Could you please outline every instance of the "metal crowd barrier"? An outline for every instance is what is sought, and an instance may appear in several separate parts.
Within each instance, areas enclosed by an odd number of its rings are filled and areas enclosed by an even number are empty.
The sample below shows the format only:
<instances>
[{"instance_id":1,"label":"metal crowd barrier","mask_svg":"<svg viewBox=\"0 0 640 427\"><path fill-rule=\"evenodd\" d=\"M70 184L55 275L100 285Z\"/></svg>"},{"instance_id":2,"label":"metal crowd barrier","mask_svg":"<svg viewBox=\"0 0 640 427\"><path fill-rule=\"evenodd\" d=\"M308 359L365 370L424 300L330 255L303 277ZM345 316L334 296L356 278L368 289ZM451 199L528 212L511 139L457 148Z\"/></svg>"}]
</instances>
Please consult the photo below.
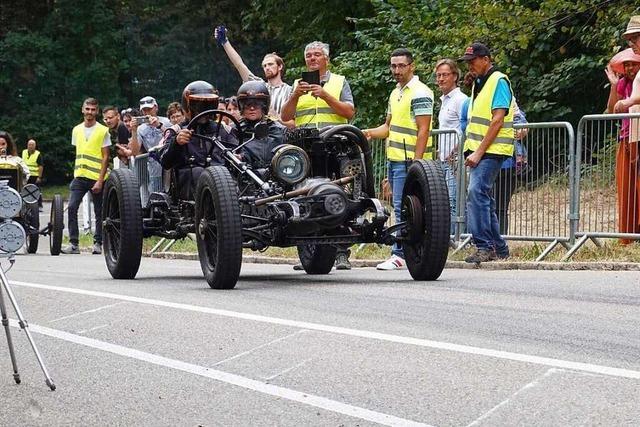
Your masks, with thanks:
<instances>
[{"instance_id":1,"label":"metal crowd barrier","mask_svg":"<svg viewBox=\"0 0 640 427\"><path fill-rule=\"evenodd\" d=\"M585 243L590 239L599 247L599 238L617 238L626 243L640 239L640 191L638 145L640 138L640 112L630 114L601 114L584 116L579 122L577 129L577 148L575 164L574 200L573 210L576 217L576 226L573 234L578 239L563 259L568 259Z\"/></svg>"},{"instance_id":2,"label":"metal crowd barrier","mask_svg":"<svg viewBox=\"0 0 640 427\"><path fill-rule=\"evenodd\" d=\"M163 190L162 177L162 170L159 164L155 160L151 160L152 164L150 166L149 154L145 153L134 157L130 163L130 167L135 173L138 179L140 189L141 203L144 208L147 204L150 193Z\"/></svg>"}]
</instances>

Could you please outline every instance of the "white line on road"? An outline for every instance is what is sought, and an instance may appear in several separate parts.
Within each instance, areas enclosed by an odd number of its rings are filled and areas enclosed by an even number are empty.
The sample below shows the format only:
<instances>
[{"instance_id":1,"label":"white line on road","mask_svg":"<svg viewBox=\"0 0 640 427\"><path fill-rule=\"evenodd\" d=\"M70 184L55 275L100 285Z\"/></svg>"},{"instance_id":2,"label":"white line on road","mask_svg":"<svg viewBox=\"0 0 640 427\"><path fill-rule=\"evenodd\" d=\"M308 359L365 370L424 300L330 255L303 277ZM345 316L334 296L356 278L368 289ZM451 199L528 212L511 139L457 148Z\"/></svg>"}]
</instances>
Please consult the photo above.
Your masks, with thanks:
<instances>
[{"instance_id":1,"label":"white line on road","mask_svg":"<svg viewBox=\"0 0 640 427\"><path fill-rule=\"evenodd\" d=\"M110 293L16 281L11 281L13 285L46 290L114 299L156 306L166 307L221 316L319 331L396 343L476 355L541 365L558 368L632 379L640 379L640 371L564 360L464 345L389 334L372 331L362 330L272 317L172 302Z\"/></svg>"},{"instance_id":2,"label":"white line on road","mask_svg":"<svg viewBox=\"0 0 640 427\"><path fill-rule=\"evenodd\" d=\"M299 330L291 334L278 338L266 343L248 350L235 355L217 362L211 366L217 366L226 362L242 357L262 348L269 346L273 344L287 339L294 336L308 331L303 330Z\"/></svg>"},{"instance_id":3,"label":"white line on road","mask_svg":"<svg viewBox=\"0 0 640 427\"><path fill-rule=\"evenodd\" d=\"M76 332L78 334L85 334L85 333L97 330L102 329L109 326L108 324L104 324L92 328L86 329L81 330Z\"/></svg>"},{"instance_id":4,"label":"white line on road","mask_svg":"<svg viewBox=\"0 0 640 427\"><path fill-rule=\"evenodd\" d=\"M49 321L49 323L52 323L68 319L82 315L92 313L99 311L119 305L124 304L126 304L126 302L121 302L117 303L103 306L88 310L76 313Z\"/></svg>"},{"instance_id":5,"label":"white line on road","mask_svg":"<svg viewBox=\"0 0 640 427\"><path fill-rule=\"evenodd\" d=\"M475 420L471 423L466 426L469 427L474 427L480 425L481 422L487 419L494 413L499 409L506 405L517 396L524 391L537 386L541 382L548 377L558 372L565 372L561 369L551 368L542 375L519 389L508 398L504 400L484 414Z\"/></svg>"},{"instance_id":6,"label":"white line on road","mask_svg":"<svg viewBox=\"0 0 640 427\"><path fill-rule=\"evenodd\" d=\"M274 379L279 376L283 375L293 370L302 366L313 359L314 358L308 358L297 364L281 371L271 376L267 377L263 377L265 380L270 381Z\"/></svg>"},{"instance_id":7,"label":"white line on road","mask_svg":"<svg viewBox=\"0 0 640 427\"><path fill-rule=\"evenodd\" d=\"M270 384L249 378L185 362L122 346L34 324L30 324L29 328L31 331L70 342L138 360L208 378L268 395L289 400L368 421L389 426L404 426L429 427L429 425L347 404L319 396ZM10 319L11 326L18 328L17 320Z\"/></svg>"}]
</instances>

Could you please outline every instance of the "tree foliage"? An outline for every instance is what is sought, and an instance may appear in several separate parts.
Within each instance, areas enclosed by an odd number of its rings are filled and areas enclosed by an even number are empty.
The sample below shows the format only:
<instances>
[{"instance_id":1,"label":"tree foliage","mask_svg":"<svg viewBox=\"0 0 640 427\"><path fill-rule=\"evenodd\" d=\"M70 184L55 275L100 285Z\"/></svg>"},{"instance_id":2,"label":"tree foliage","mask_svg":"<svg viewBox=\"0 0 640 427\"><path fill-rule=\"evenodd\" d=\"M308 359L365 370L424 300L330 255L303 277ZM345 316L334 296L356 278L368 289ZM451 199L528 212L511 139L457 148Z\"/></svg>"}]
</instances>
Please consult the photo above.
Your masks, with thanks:
<instances>
[{"instance_id":1,"label":"tree foliage","mask_svg":"<svg viewBox=\"0 0 640 427\"><path fill-rule=\"evenodd\" d=\"M221 49L212 43L212 26L227 24L233 44L256 74L264 53L277 51L287 60L289 82L296 78L304 64L302 50L309 41L322 40L331 44L333 68L348 77L355 96L357 110L356 125L377 125L384 119L386 100L394 84L388 69L389 53L401 45L415 52L418 73L434 89L432 68L440 57L458 57L470 42L481 39L493 50L497 65L511 77L518 100L532 120L568 120L575 123L580 115L602 111L608 90L603 70L607 60L624 45L620 36L632 14L640 14L637 0L510 0L469 0L463 3L446 0L328 0L323 2L259 0L142 0L135 2L116 0L96 0L83 4L70 0L3 0L0 4L0 127L13 133L21 147L31 135L38 140L46 160L46 177L51 181L67 181L72 171L73 151L69 143L71 128L81 121L80 106L86 96L98 97L102 105L135 106L140 96L153 95L162 107L179 98L186 82L202 78L215 84L225 96L233 93L241 81Z\"/></svg>"}]
</instances>

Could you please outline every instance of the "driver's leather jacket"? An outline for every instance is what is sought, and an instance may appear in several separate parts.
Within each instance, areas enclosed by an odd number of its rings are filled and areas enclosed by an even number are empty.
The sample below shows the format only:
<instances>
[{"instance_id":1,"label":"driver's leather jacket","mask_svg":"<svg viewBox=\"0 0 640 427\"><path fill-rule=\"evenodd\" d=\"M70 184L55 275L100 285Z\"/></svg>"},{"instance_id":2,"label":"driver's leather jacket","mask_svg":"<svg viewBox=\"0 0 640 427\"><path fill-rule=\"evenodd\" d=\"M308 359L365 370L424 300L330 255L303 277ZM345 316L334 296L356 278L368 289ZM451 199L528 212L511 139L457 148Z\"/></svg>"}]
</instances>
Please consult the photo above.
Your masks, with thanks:
<instances>
[{"instance_id":1,"label":"driver's leather jacket","mask_svg":"<svg viewBox=\"0 0 640 427\"><path fill-rule=\"evenodd\" d=\"M164 143L158 152L159 162L166 169L179 168L187 168L192 165L201 167L212 165L223 165L224 161L222 157L222 153L218 147L214 146L211 155L211 162L207 165L206 163L207 157L212 146L212 142L200 138L192 137L187 145L179 145L176 141L176 137L181 128L186 128L187 122L186 121L179 125L175 125L165 131L164 138ZM194 133L203 135L212 136L216 135L218 128L218 124L212 121L202 124L196 124ZM237 139L227 131L224 126L220 126L218 136L220 140L224 145L229 147L237 145Z\"/></svg>"},{"instance_id":2,"label":"driver's leather jacket","mask_svg":"<svg viewBox=\"0 0 640 427\"><path fill-rule=\"evenodd\" d=\"M273 149L278 146L284 143L284 132L285 128L280 124L269 119L265 119L269 130L266 138L253 139L252 141L246 144L240 149L240 153L243 160L250 164L254 168L264 168L269 167L273 154ZM253 128L259 122L252 122L242 119L240 125L241 130L245 135L253 133Z\"/></svg>"}]
</instances>

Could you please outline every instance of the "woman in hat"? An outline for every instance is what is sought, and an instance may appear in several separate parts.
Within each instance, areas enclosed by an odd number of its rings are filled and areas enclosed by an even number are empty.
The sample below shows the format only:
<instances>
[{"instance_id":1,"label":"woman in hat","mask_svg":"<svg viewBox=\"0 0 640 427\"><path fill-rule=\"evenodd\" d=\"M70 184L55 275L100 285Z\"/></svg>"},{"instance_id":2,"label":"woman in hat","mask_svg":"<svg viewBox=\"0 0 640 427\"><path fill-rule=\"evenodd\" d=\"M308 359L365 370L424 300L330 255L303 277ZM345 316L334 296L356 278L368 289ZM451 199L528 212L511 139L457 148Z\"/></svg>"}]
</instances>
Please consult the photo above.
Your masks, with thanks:
<instances>
[{"instance_id":1,"label":"woman in hat","mask_svg":"<svg viewBox=\"0 0 640 427\"><path fill-rule=\"evenodd\" d=\"M640 183L638 171L638 141L630 137L630 119L623 119L618 138L619 142L616 159L616 172L618 219L619 231L623 233L640 233ZM605 71L611 84L610 94L607 105L607 112L613 112L617 101L628 99L631 95L634 82L640 68L640 55L636 55L633 50L629 48L615 55L609 63ZM621 244L627 244L633 241L628 239L620 239ZM634 126L638 126L634 120Z\"/></svg>"}]
</instances>

